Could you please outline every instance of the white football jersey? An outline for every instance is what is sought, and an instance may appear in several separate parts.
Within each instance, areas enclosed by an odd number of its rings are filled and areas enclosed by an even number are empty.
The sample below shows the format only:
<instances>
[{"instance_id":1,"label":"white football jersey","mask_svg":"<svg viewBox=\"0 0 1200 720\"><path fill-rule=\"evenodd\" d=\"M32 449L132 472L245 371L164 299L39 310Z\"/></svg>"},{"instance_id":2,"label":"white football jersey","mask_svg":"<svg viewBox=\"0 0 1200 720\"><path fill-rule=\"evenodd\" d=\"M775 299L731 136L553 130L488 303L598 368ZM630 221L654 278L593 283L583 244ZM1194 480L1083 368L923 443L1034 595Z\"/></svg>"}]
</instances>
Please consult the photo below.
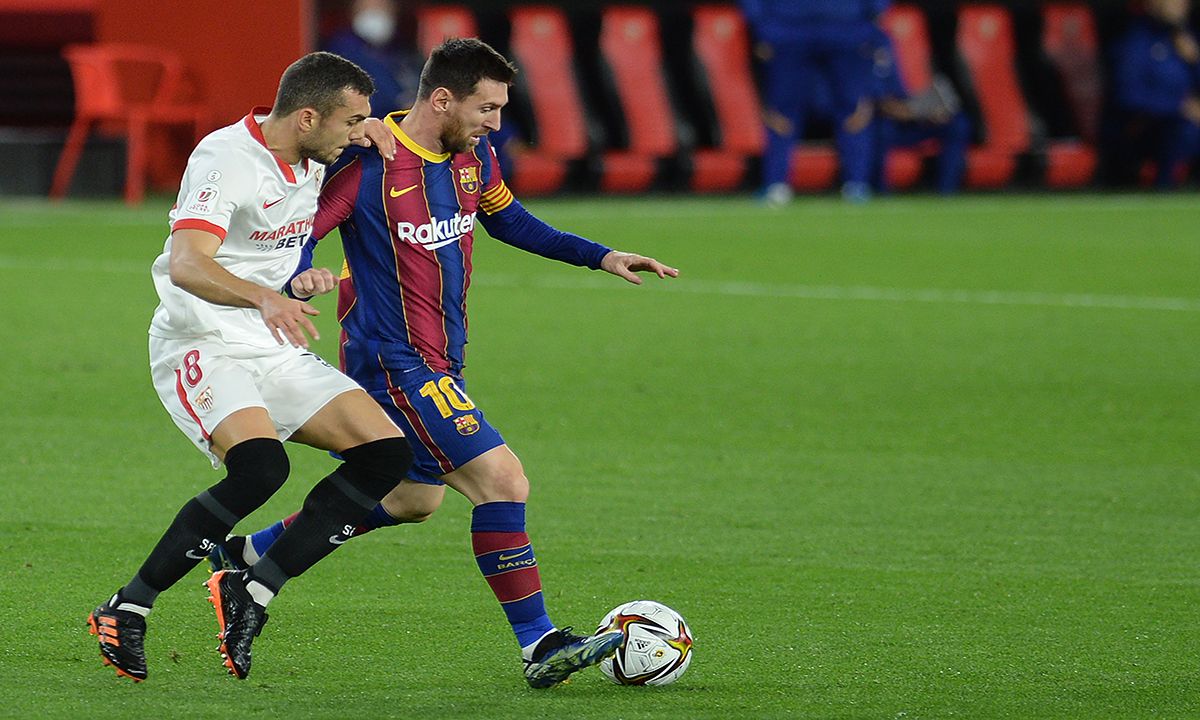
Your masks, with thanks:
<instances>
[{"instance_id":1,"label":"white football jersey","mask_svg":"<svg viewBox=\"0 0 1200 720\"><path fill-rule=\"evenodd\" d=\"M239 122L211 133L196 146L188 161L176 202L169 215L171 230L198 229L212 233L223 240L214 260L236 277L270 288L281 289L299 265L303 245L311 233L325 166L305 159L295 166L288 165L268 149L259 124L270 109L257 108ZM160 300L151 323L150 335L168 338L219 336L224 342L274 347L278 344L256 309L214 305L172 284L169 275L169 258L172 242L169 234L162 253L152 265L152 275Z\"/></svg>"}]
</instances>

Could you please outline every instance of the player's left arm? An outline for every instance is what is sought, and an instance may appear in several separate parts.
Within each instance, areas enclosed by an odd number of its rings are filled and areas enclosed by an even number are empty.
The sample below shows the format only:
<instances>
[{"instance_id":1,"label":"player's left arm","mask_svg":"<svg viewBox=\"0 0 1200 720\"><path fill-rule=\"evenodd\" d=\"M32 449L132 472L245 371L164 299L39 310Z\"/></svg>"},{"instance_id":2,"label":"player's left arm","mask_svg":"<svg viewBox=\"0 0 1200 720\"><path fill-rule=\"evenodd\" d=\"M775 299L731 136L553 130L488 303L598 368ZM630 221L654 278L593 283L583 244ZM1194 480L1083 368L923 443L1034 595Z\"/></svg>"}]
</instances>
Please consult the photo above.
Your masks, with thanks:
<instances>
[{"instance_id":1,"label":"player's left arm","mask_svg":"<svg viewBox=\"0 0 1200 720\"><path fill-rule=\"evenodd\" d=\"M603 270L639 285L643 282L636 272L652 272L661 278L678 276L679 271L652 258L632 253L621 252L574 234L557 229L534 216L517 201L501 178L499 165L489 145L485 145L487 163L483 168L485 185L480 198L478 219L490 235L502 242L539 255L574 265Z\"/></svg>"},{"instance_id":2,"label":"player's left arm","mask_svg":"<svg viewBox=\"0 0 1200 720\"><path fill-rule=\"evenodd\" d=\"M501 210L480 215L480 221L491 236L512 246L546 257L579 266L603 270L635 284L642 284L637 272L652 272L661 278L678 276L679 271L652 258L633 253L621 252L571 233L556 229L533 215L514 199Z\"/></svg>"}]
</instances>

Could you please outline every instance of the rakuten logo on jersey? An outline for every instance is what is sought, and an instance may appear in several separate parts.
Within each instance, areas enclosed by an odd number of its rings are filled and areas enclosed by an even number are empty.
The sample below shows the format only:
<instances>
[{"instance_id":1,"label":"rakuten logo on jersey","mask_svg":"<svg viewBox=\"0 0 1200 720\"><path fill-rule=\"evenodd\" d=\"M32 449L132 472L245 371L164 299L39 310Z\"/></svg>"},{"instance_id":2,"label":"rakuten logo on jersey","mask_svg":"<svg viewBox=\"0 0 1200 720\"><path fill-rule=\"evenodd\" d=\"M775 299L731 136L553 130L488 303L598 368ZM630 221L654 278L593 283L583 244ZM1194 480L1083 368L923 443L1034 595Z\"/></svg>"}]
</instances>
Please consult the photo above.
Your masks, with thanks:
<instances>
[{"instance_id":1,"label":"rakuten logo on jersey","mask_svg":"<svg viewBox=\"0 0 1200 720\"><path fill-rule=\"evenodd\" d=\"M311 233L314 222L314 217L301 221L290 222L269 232L265 231L255 231L250 234L249 240L254 243L255 248L262 252L268 252L274 250L295 248L303 245Z\"/></svg>"},{"instance_id":2,"label":"rakuten logo on jersey","mask_svg":"<svg viewBox=\"0 0 1200 720\"><path fill-rule=\"evenodd\" d=\"M408 222L398 222L396 226L397 237L401 240L432 250L448 245L457 241L463 236L471 232L475 221L476 213L472 212L466 215L456 214L450 219L440 220L435 216L431 218L431 222L418 226Z\"/></svg>"}]
</instances>

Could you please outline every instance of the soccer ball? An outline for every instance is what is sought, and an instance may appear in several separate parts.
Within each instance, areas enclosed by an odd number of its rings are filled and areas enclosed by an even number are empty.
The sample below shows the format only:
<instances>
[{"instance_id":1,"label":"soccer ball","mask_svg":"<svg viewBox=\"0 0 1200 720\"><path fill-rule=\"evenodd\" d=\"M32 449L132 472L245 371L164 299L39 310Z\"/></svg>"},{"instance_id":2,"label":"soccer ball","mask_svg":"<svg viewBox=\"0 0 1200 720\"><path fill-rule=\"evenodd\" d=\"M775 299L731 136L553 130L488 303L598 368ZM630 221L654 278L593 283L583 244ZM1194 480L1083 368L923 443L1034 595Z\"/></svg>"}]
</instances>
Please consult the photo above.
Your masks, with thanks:
<instances>
[{"instance_id":1,"label":"soccer ball","mask_svg":"<svg viewBox=\"0 0 1200 720\"><path fill-rule=\"evenodd\" d=\"M619 606L608 613L598 626L598 633L617 628L624 633L624 641L613 656L602 661L600 665L601 671L613 682L623 685L665 685L673 682L683 675L692 660L693 639L689 628L681 615L666 605L651 600L637 600Z\"/></svg>"}]
</instances>

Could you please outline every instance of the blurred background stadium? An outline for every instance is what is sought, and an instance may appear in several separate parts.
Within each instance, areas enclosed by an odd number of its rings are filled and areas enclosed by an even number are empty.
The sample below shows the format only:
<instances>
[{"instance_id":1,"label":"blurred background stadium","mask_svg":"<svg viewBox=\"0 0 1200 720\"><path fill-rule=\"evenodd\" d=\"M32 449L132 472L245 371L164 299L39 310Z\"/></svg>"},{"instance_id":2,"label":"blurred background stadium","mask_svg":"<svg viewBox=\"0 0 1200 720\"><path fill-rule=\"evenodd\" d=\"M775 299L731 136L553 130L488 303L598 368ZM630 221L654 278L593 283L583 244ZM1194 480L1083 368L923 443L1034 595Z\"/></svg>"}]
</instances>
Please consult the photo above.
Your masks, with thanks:
<instances>
[{"instance_id":1,"label":"blurred background stadium","mask_svg":"<svg viewBox=\"0 0 1200 720\"><path fill-rule=\"evenodd\" d=\"M636 193L651 190L721 193L755 188L764 141L758 97L762 71L754 61L753 43L736 4L671 1L623 4L580 0L568 3L480 2L454 4L397 2L397 29L389 44L419 57L445 35L479 35L515 60L523 72L506 119L506 162L510 184L523 197L570 192ZM149 190L172 192L196 134L230 123L255 105L269 105L280 70L301 53L325 46L351 23L347 0L175 3L140 0L0 0L0 165L21 170L0 173L0 195L47 195L76 111L82 83L98 88L106 79L77 67L75 79L63 49L75 44L145 46L140 63L119 68L120 99L128 108L153 96L160 115L175 125L150 126L145 144L131 143L122 123L99 122L87 142L72 180L64 170L57 191L77 196L141 195L142 165ZM1115 180L1104 172L1102 141L1110 47L1140 8L1125 0L972 3L928 0L894 5L881 21L894 42L902 76L910 87L927 84L930 72L945 74L957 90L973 128L965 178L966 189L1064 189L1109 187ZM797 192L822 192L838 186L838 162L829 121L806 122L803 140L795 149L789 180ZM894 189L904 191L929 187L931 155L928 145L890 151L886 171ZM1133 182L1149 182L1149 166ZM127 172L140 176L127 188ZM127 164L127 143L136 156Z\"/></svg>"},{"instance_id":2,"label":"blurred background stadium","mask_svg":"<svg viewBox=\"0 0 1200 720\"><path fill-rule=\"evenodd\" d=\"M147 380L145 330L157 300L148 269L167 235L167 214L195 136L271 102L281 70L301 53L332 43L351 21L349 4L311 1L0 0L0 302L5 331L0 361L0 605L8 614L0 718L161 717L235 717L624 718L1199 718L1200 576L1200 250L1194 166L1176 193L1149 193L1152 169L1114 185L1104 167L1111 48L1141 10L1125 2L896 3L884 19L906 73L927 66L949 77L973 126L964 191L950 199L932 194L932 157L916 147L889 156L894 196L856 205L843 201L831 122L810 122L790 161L795 203L768 212L757 199L763 132L759 67L735 3L400 3L394 42L411 57L446 35L478 31L523 69L506 119L508 178L520 199L549 224L680 267L681 278L637 287L488 242L475 243L469 375L472 395L518 450L537 493L530 515L556 620L585 629L616 604L646 596L678 608L697 635L696 660L680 683L652 692L628 692L589 672L555 693L529 692L469 549L470 505L455 493L427 524L367 534L312 570L272 606L277 615L255 646L255 676L241 684L221 672L200 568L157 604L148 648L152 680L132 688L101 667L83 617L157 537L183 498L215 479L185 437L172 429ZM88 137L63 202L46 200L76 114L78 84L64 50L96 43L143 59L120 74L124 110L153 95L172 125L147 129L143 185L128 176L128 126L101 123ZM294 480L240 528L258 528L293 511L332 460L310 448L290 448ZM337 357L333 297L317 298L323 357ZM317 264L341 267L339 243L323 242Z\"/></svg>"}]
</instances>

